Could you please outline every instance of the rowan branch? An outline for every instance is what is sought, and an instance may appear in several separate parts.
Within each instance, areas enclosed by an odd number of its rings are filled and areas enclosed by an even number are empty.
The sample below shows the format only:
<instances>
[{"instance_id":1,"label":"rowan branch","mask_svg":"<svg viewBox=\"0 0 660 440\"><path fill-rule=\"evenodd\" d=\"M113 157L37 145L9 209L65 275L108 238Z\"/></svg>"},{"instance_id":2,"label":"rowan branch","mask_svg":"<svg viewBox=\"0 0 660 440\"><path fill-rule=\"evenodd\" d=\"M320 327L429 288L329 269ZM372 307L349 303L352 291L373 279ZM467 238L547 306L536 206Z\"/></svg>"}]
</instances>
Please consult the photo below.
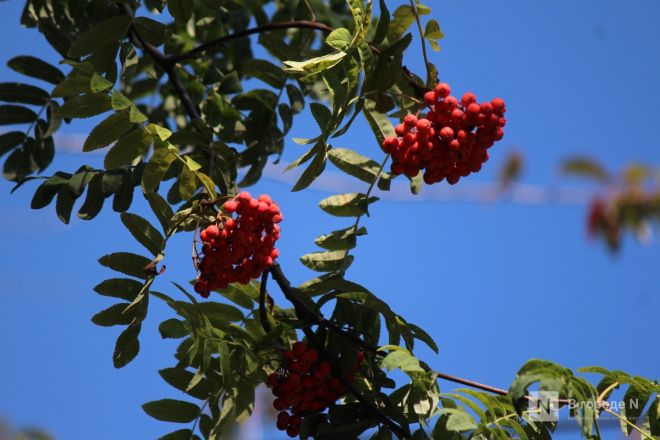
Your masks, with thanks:
<instances>
[{"instance_id":1,"label":"rowan branch","mask_svg":"<svg viewBox=\"0 0 660 440\"><path fill-rule=\"evenodd\" d=\"M268 319L266 307L267 287L268 276L270 271L271 270L267 269L263 271L261 279L259 301L259 311L261 323L263 328L266 333L270 333L272 329L270 322Z\"/></svg>"},{"instance_id":2,"label":"rowan branch","mask_svg":"<svg viewBox=\"0 0 660 440\"><path fill-rule=\"evenodd\" d=\"M246 37L252 35L264 33L270 31L292 29L308 29L319 30L325 33L331 33L334 29L320 22L304 20L298 21L287 21L268 24L247 29L223 36L202 44L188 51L169 56L169 61L176 63L194 58L208 51L219 48L229 41Z\"/></svg>"},{"instance_id":3,"label":"rowan branch","mask_svg":"<svg viewBox=\"0 0 660 440\"><path fill-rule=\"evenodd\" d=\"M296 20L292 21L288 21L272 23L243 30L217 38L208 42L203 43L188 51L166 57L167 62L173 64L195 58L200 55L222 47L225 43L252 35L278 30L295 29L308 29L321 31L327 34L331 33L334 29L326 24L315 21L301 20ZM426 89L418 84L410 70L402 65L401 71L403 75L419 97L423 96L426 91ZM382 50L369 42L370 50L376 55L380 55Z\"/></svg>"},{"instance_id":4,"label":"rowan branch","mask_svg":"<svg viewBox=\"0 0 660 440\"><path fill-rule=\"evenodd\" d=\"M194 57L231 40L276 29L303 28L316 29L328 33L334 30L328 26L317 22L299 21L297 22L281 22L249 29L225 36L203 44L187 52L167 57L143 39L133 27L129 27L129 38L133 44L142 49L157 64L161 67L168 76L188 115L193 120L199 119L199 113L175 68L175 63ZM269 325L263 318L265 306L261 300L265 301L265 286L268 273L272 275L288 301L293 304L297 315L305 319L311 319L313 324L320 325L338 333L351 340L363 348L382 356L378 349L355 335L343 329L333 322L328 320L321 314L309 308L298 296L298 292L291 284L282 271L280 265L276 263L262 276L262 292L260 292L260 312L262 316L262 325ZM365 398L353 387L349 385L349 390L354 397L371 411L400 438L409 438L410 434ZM507 391L441 373L435 372L438 377L498 394L506 395ZM403 73L415 89L420 88L414 80L408 69L402 67ZM308 326L303 329L308 339L315 339L315 335ZM128 4L122 4L123 12L132 17L133 12ZM370 45L375 54L382 53L377 47Z\"/></svg>"},{"instance_id":5,"label":"rowan branch","mask_svg":"<svg viewBox=\"0 0 660 440\"><path fill-rule=\"evenodd\" d=\"M173 62L161 52L142 38L132 24L129 28L128 34L130 42L145 52L156 64L160 66L167 75L176 93L179 97L187 114L191 119L196 120L200 118L199 112L182 82L181 78L176 70L175 63ZM123 13L134 19L134 12L128 4L124 3L119 5Z\"/></svg>"}]
</instances>

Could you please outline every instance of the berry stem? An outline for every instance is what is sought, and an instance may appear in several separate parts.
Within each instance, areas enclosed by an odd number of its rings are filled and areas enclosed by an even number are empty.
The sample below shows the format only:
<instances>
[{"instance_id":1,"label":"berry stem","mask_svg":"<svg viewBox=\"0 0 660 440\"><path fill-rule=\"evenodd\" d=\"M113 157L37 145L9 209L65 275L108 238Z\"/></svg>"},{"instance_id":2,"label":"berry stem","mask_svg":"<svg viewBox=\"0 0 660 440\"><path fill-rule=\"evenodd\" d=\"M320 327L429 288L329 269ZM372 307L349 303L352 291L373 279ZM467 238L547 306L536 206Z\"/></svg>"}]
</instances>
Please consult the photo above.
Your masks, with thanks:
<instances>
[{"instance_id":1,"label":"berry stem","mask_svg":"<svg viewBox=\"0 0 660 440\"><path fill-rule=\"evenodd\" d=\"M429 64L424 34L418 12L417 7L414 0L409 0L411 7L413 11L419 32L420 36L422 50L425 67L427 74L427 85L434 78L431 78L431 73L429 69Z\"/></svg>"},{"instance_id":2,"label":"berry stem","mask_svg":"<svg viewBox=\"0 0 660 440\"><path fill-rule=\"evenodd\" d=\"M378 181L389 158L391 154L387 153L384 158L380 165L375 177L369 186L365 195L365 199L367 202L369 198L377 181ZM350 249L346 249L343 259L343 263L341 268L338 273L343 276L347 268L348 260ZM357 232L358 227L360 221L364 214L360 214L357 218L353 226L353 232Z\"/></svg>"}]
</instances>

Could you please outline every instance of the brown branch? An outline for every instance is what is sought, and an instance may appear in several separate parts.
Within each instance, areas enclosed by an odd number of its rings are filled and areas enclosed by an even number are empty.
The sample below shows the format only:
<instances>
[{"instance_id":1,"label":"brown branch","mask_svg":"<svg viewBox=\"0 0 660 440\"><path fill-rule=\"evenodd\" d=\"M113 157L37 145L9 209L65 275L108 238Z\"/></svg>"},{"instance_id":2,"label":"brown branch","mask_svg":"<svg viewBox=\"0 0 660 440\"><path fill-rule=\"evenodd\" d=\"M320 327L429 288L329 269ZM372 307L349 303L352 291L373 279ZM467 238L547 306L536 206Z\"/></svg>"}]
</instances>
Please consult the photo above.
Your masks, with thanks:
<instances>
[{"instance_id":1,"label":"brown branch","mask_svg":"<svg viewBox=\"0 0 660 440\"><path fill-rule=\"evenodd\" d=\"M177 54L173 54L169 58L170 61L176 63L197 57L205 52L223 45L227 42L237 39L243 38L251 35L264 33L269 31L291 29L308 29L319 30L326 33L331 33L334 29L322 23L313 21L300 20L298 21L289 21L273 23L243 30L218 38L202 44L188 51Z\"/></svg>"},{"instance_id":2,"label":"brown branch","mask_svg":"<svg viewBox=\"0 0 660 440\"><path fill-rule=\"evenodd\" d=\"M325 33L331 33L334 29L326 24L314 21L302 20L294 20L274 23L247 29L223 36L205 43L203 43L188 51L166 57L167 62L173 64L195 58L204 53L222 46L226 43L236 39L244 38L248 36L276 30L295 29L307 29L318 30ZM403 75L419 97L423 96L427 90L418 84L410 70L402 65L401 71ZM381 49L374 45L369 43L370 48L375 55L381 55Z\"/></svg>"},{"instance_id":3,"label":"brown branch","mask_svg":"<svg viewBox=\"0 0 660 440\"><path fill-rule=\"evenodd\" d=\"M272 329L270 322L268 319L266 307L267 287L267 283L270 269L267 269L263 271L261 279L259 301L259 311L261 323L263 328L266 333L270 333Z\"/></svg>"},{"instance_id":4,"label":"brown branch","mask_svg":"<svg viewBox=\"0 0 660 440\"><path fill-rule=\"evenodd\" d=\"M160 66L167 75L176 93L182 102L185 110L191 119L196 120L201 117L198 110L184 86L180 76L176 70L175 63L173 62L156 48L143 39L139 34L135 28L131 25L128 32L129 40L137 47L143 50L156 64ZM134 17L134 12L128 4L124 3L119 5L123 13L130 17Z\"/></svg>"}]
</instances>

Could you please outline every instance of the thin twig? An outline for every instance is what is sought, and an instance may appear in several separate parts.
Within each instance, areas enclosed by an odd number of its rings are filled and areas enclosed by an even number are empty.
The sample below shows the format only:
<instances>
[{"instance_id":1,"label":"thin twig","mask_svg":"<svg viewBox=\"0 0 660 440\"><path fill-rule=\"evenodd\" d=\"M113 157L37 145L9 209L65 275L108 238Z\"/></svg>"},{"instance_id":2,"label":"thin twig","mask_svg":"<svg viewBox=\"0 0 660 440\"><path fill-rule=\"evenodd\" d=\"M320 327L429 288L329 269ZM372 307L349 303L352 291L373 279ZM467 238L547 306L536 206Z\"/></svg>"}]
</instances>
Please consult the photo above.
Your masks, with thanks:
<instances>
[{"instance_id":1,"label":"thin twig","mask_svg":"<svg viewBox=\"0 0 660 440\"><path fill-rule=\"evenodd\" d=\"M259 310L261 323L263 328L266 333L270 333L272 331L272 327L268 319L266 307L267 287L267 283L270 271L270 268L263 271L261 279L259 301Z\"/></svg>"},{"instance_id":2,"label":"thin twig","mask_svg":"<svg viewBox=\"0 0 660 440\"><path fill-rule=\"evenodd\" d=\"M368 200L372 192L374 187L381 176L384 168L386 164L390 157L390 155L388 152L381 163L377 173L373 180L370 184L364 198L367 208L364 210L368 210ZM350 249L346 249L344 255L341 269L339 271L340 274L344 274L347 268ZM360 221L364 214L364 212L358 215L353 226L353 233L357 233L358 226Z\"/></svg>"},{"instance_id":3,"label":"thin twig","mask_svg":"<svg viewBox=\"0 0 660 440\"><path fill-rule=\"evenodd\" d=\"M156 64L160 66L167 75L171 82L177 94L181 100L185 110L192 120L196 120L200 118L199 112L186 89L177 71L174 63L156 48L143 39L133 26L132 24L128 33L130 41L136 46L144 51ZM128 4L123 3L119 6L125 14L133 18L134 12Z\"/></svg>"},{"instance_id":4,"label":"thin twig","mask_svg":"<svg viewBox=\"0 0 660 440\"><path fill-rule=\"evenodd\" d=\"M171 64L175 64L186 60L195 58L200 55L222 46L226 43L236 39L244 38L248 36L276 30L295 29L307 29L318 30L327 33L331 33L334 29L326 24L314 21L302 20L294 20L267 24L265 25L247 29L223 36L200 45L188 51L166 57L166 61ZM401 71L403 75L411 86L416 94L421 97L427 90L418 84L411 72L403 65ZM372 52L377 55L381 54L381 49L374 45L369 43Z\"/></svg>"},{"instance_id":5,"label":"thin twig","mask_svg":"<svg viewBox=\"0 0 660 440\"><path fill-rule=\"evenodd\" d=\"M604 406L603 409L606 412L614 416L622 422L623 422L630 427L640 433L643 439L653 440L657 439L640 428L635 424L631 422L625 417L621 415L607 407Z\"/></svg>"},{"instance_id":6,"label":"thin twig","mask_svg":"<svg viewBox=\"0 0 660 440\"><path fill-rule=\"evenodd\" d=\"M417 7L414 0L409 0L412 9L415 17L420 36L422 50L425 67L427 74L427 83L430 78L429 63L427 53L426 44L424 36L424 32L422 28L421 23L419 16Z\"/></svg>"},{"instance_id":7,"label":"thin twig","mask_svg":"<svg viewBox=\"0 0 660 440\"><path fill-rule=\"evenodd\" d=\"M202 44L188 51L172 55L168 58L171 62L176 63L195 58L208 51L219 47L230 41L246 37L251 35L264 33L270 31L288 29L310 29L319 30L325 33L333 32L333 28L319 22L304 20L290 21L272 23L247 29L223 36Z\"/></svg>"}]
</instances>

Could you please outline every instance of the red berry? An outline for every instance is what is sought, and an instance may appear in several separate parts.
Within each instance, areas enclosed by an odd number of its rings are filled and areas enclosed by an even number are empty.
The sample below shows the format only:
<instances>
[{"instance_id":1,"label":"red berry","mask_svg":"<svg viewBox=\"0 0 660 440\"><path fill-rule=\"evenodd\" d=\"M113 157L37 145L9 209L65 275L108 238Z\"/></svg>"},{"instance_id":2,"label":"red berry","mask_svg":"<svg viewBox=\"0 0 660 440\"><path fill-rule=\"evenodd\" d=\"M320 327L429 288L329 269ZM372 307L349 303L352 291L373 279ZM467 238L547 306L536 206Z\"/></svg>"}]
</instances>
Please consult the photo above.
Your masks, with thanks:
<instances>
[{"instance_id":1,"label":"red berry","mask_svg":"<svg viewBox=\"0 0 660 440\"><path fill-rule=\"evenodd\" d=\"M482 108L478 105L480 104L472 103L466 109L469 114L473 115L477 115L480 113L481 109Z\"/></svg>"},{"instance_id":2,"label":"red berry","mask_svg":"<svg viewBox=\"0 0 660 440\"><path fill-rule=\"evenodd\" d=\"M476 102L476 97L473 93L469 92L467 92L462 96L461 101L462 105L466 108L471 104Z\"/></svg>"},{"instance_id":3,"label":"red berry","mask_svg":"<svg viewBox=\"0 0 660 440\"><path fill-rule=\"evenodd\" d=\"M454 135L454 130L450 127L443 127L440 131L440 137L445 140L449 140L453 139Z\"/></svg>"},{"instance_id":4,"label":"red berry","mask_svg":"<svg viewBox=\"0 0 660 440\"><path fill-rule=\"evenodd\" d=\"M435 91L430 91L425 93L423 98L426 104L430 105L434 105L437 102L438 96Z\"/></svg>"},{"instance_id":5,"label":"red berry","mask_svg":"<svg viewBox=\"0 0 660 440\"><path fill-rule=\"evenodd\" d=\"M445 83L441 83L437 84L434 90L438 97L442 98L446 98L450 94L451 90L449 84Z\"/></svg>"},{"instance_id":6,"label":"red berry","mask_svg":"<svg viewBox=\"0 0 660 440\"><path fill-rule=\"evenodd\" d=\"M417 122L417 118L416 116L412 114L407 114L409 115L406 115L403 121L404 126L406 127L410 127L410 128L414 127Z\"/></svg>"},{"instance_id":7,"label":"red berry","mask_svg":"<svg viewBox=\"0 0 660 440\"><path fill-rule=\"evenodd\" d=\"M292 349L295 355L299 357L303 355L307 350L307 345L303 342L297 342L293 344Z\"/></svg>"},{"instance_id":8,"label":"red berry","mask_svg":"<svg viewBox=\"0 0 660 440\"><path fill-rule=\"evenodd\" d=\"M491 102L493 109L496 113L504 113L506 109L505 110L505 105L504 101L500 98L494 98Z\"/></svg>"}]
</instances>

